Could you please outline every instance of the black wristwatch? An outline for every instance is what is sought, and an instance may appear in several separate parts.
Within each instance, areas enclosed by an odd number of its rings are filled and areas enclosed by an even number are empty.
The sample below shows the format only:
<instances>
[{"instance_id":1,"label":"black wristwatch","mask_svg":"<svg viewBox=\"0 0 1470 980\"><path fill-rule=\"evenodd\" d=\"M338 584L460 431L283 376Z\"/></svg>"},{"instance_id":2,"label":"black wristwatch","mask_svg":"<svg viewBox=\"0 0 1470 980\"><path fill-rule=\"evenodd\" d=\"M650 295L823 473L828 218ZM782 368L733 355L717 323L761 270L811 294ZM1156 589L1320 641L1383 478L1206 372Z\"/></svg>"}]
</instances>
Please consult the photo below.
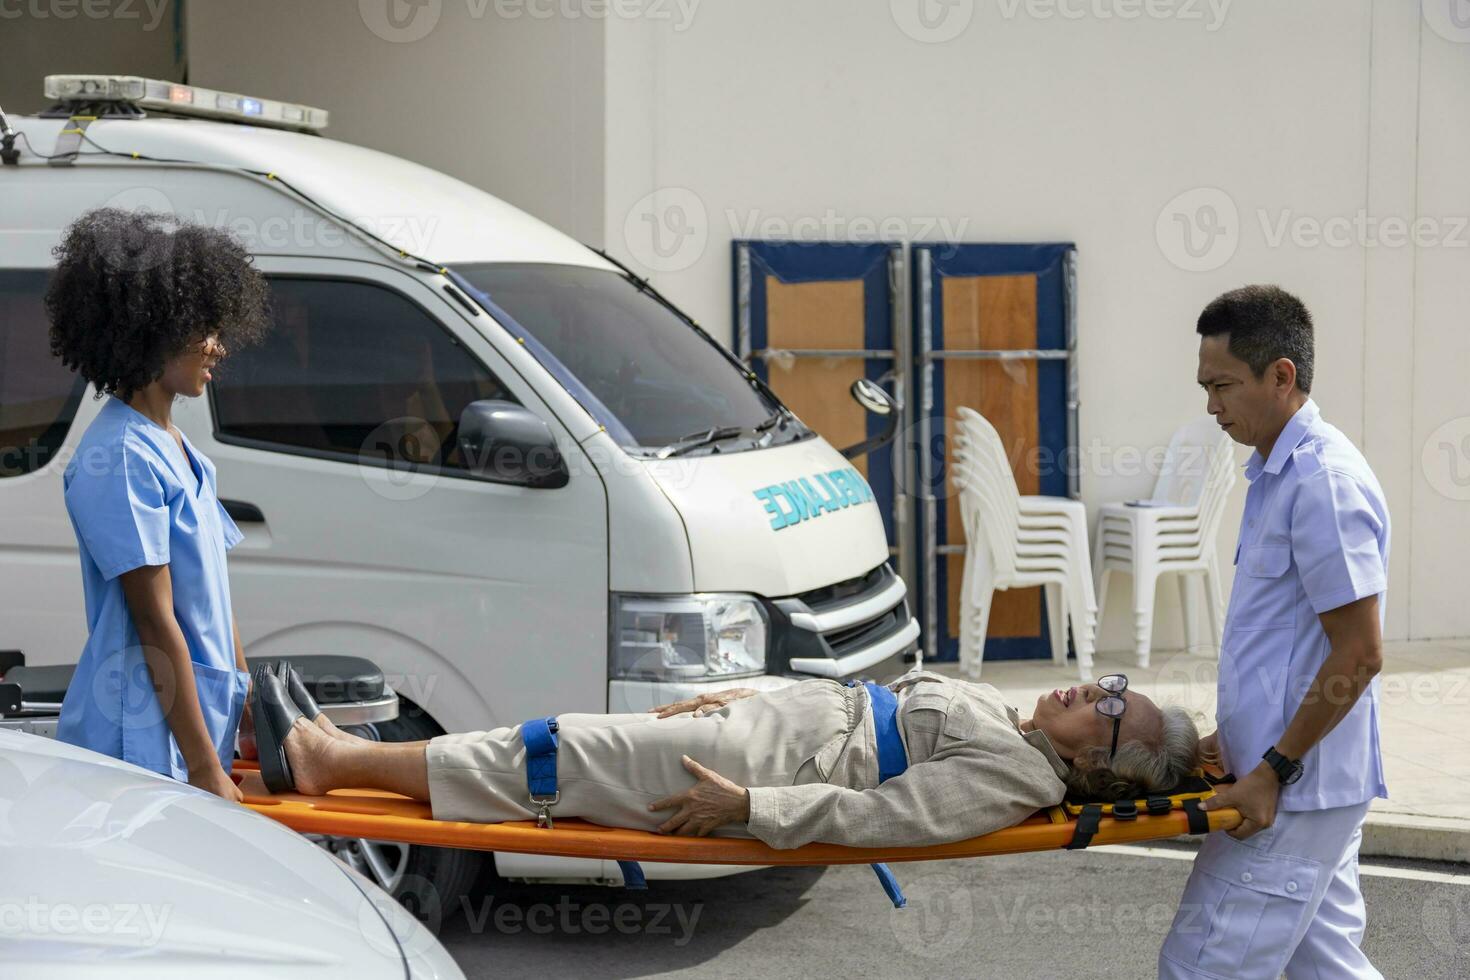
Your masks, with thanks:
<instances>
[{"instance_id":1,"label":"black wristwatch","mask_svg":"<svg viewBox=\"0 0 1470 980\"><path fill-rule=\"evenodd\" d=\"M1272 747L1267 749L1262 758L1275 770L1281 785L1285 786L1295 783L1301 776L1303 772L1303 765L1300 760L1288 759Z\"/></svg>"}]
</instances>

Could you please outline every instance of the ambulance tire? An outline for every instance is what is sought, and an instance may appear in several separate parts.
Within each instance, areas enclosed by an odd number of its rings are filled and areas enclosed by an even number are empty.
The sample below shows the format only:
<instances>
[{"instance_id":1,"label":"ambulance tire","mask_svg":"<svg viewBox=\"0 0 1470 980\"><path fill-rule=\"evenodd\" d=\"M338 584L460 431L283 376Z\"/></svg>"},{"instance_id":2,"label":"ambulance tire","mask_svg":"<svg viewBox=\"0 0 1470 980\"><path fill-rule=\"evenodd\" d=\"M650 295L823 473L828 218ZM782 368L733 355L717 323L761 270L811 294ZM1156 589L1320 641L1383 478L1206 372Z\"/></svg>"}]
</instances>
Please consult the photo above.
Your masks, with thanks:
<instances>
[{"instance_id":1,"label":"ambulance tire","mask_svg":"<svg viewBox=\"0 0 1470 980\"><path fill-rule=\"evenodd\" d=\"M466 901L484 866L484 854L476 851L418 845L407 845L407 854L390 881L382 881L379 874L365 872L437 935L439 925L464 911ZM347 729L355 734L387 742L419 741L444 734L443 729L419 706L400 696L400 713L396 720L364 726L352 726Z\"/></svg>"}]
</instances>

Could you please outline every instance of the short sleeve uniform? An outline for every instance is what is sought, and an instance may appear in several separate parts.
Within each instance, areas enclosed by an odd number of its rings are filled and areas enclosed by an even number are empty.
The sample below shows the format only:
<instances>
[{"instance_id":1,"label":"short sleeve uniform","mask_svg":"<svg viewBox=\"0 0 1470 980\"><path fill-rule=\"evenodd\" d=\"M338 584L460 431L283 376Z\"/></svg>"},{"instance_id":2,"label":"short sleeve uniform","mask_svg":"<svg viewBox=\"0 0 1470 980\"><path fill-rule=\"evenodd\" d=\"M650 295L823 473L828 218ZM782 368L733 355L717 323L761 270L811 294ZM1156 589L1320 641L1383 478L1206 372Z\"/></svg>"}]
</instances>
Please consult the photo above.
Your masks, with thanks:
<instances>
[{"instance_id":1,"label":"short sleeve uniform","mask_svg":"<svg viewBox=\"0 0 1470 980\"><path fill-rule=\"evenodd\" d=\"M1266 460L1257 451L1245 466L1249 485L1236 553L1236 569L1221 649L1217 715L1224 763L1238 775L1251 771L1282 735L1331 649L1318 615L1368 596L1379 596L1380 630L1385 616L1390 537L1389 513L1381 487L1365 459L1341 431L1321 419L1316 403L1309 398L1283 429ZM1353 805L1386 795L1379 741L1379 684L1376 677L1344 718L1305 755L1301 780L1283 789L1278 806L1284 810L1315 810Z\"/></svg>"},{"instance_id":2,"label":"short sleeve uniform","mask_svg":"<svg viewBox=\"0 0 1470 980\"><path fill-rule=\"evenodd\" d=\"M183 437L186 453L170 432L117 398L110 395L63 472L64 498L79 546L89 636L61 709L57 738L183 780L189 773L167 722L163 699L173 696L170 684L156 691L118 576L144 565L169 565L175 616L188 646L194 683L208 732L226 772L231 768L235 737L249 686L249 674L236 668L225 553L244 537L216 497L214 465Z\"/></svg>"}]
</instances>

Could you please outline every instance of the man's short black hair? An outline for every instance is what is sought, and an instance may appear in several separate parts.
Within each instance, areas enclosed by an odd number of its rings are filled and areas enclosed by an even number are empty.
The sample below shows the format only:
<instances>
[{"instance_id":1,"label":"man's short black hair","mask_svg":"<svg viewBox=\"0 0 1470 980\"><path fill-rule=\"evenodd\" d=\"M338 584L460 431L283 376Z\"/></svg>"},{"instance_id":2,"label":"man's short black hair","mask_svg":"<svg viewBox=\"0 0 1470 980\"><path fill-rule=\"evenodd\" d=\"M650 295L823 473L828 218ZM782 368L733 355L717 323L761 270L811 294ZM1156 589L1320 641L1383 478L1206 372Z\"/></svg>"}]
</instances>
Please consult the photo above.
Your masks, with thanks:
<instances>
[{"instance_id":1,"label":"man's short black hair","mask_svg":"<svg viewBox=\"0 0 1470 980\"><path fill-rule=\"evenodd\" d=\"M1296 366L1296 386L1305 394L1310 394L1313 371L1313 326L1310 312L1297 297L1274 285L1250 285L1224 293L1208 304L1198 318L1197 331L1202 337L1228 333L1228 350L1232 355L1248 364L1257 380L1262 377L1267 367L1280 358L1289 358Z\"/></svg>"},{"instance_id":2,"label":"man's short black hair","mask_svg":"<svg viewBox=\"0 0 1470 980\"><path fill-rule=\"evenodd\" d=\"M269 325L268 286L242 243L226 231L190 223L166 213L100 208L85 212L66 228L61 242L52 251L58 264L48 284L45 303L49 318L51 353L98 388L97 397L109 392L125 400L160 376L166 362L212 331L227 350L235 350L261 338Z\"/></svg>"}]
</instances>

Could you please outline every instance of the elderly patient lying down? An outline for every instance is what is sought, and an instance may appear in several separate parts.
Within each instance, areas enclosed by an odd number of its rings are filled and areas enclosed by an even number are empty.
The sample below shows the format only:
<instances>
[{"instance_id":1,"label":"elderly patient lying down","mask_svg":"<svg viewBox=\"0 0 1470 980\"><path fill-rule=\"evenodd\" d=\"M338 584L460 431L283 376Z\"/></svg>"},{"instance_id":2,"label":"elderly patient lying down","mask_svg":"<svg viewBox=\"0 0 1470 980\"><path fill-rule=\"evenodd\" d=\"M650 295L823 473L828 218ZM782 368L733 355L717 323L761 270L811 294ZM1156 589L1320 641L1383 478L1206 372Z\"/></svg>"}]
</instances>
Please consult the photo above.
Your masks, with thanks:
<instances>
[{"instance_id":1,"label":"elderly patient lying down","mask_svg":"<svg viewBox=\"0 0 1470 980\"><path fill-rule=\"evenodd\" d=\"M828 679L805 680L774 691L724 690L637 714L560 714L557 766L559 796L552 817L578 817L605 825L677 834L755 837L775 848L792 848L816 841L858 846L920 846L960 840L1016 824L1041 808L1058 803L1068 788L1093 798L1121 798L1168 790L1198 763L1198 734L1183 708L1160 708L1117 675L1039 697L1030 718L1021 718L994 687L916 670L887 685L898 694L897 724L908 759L907 770L880 783L869 692ZM254 714L263 774L278 785L314 795L351 787L382 789L430 802L435 819L486 823L532 818L519 726L441 736L418 743L377 743L344 733L321 714L293 670L257 668Z\"/></svg>"}]
</instances>

